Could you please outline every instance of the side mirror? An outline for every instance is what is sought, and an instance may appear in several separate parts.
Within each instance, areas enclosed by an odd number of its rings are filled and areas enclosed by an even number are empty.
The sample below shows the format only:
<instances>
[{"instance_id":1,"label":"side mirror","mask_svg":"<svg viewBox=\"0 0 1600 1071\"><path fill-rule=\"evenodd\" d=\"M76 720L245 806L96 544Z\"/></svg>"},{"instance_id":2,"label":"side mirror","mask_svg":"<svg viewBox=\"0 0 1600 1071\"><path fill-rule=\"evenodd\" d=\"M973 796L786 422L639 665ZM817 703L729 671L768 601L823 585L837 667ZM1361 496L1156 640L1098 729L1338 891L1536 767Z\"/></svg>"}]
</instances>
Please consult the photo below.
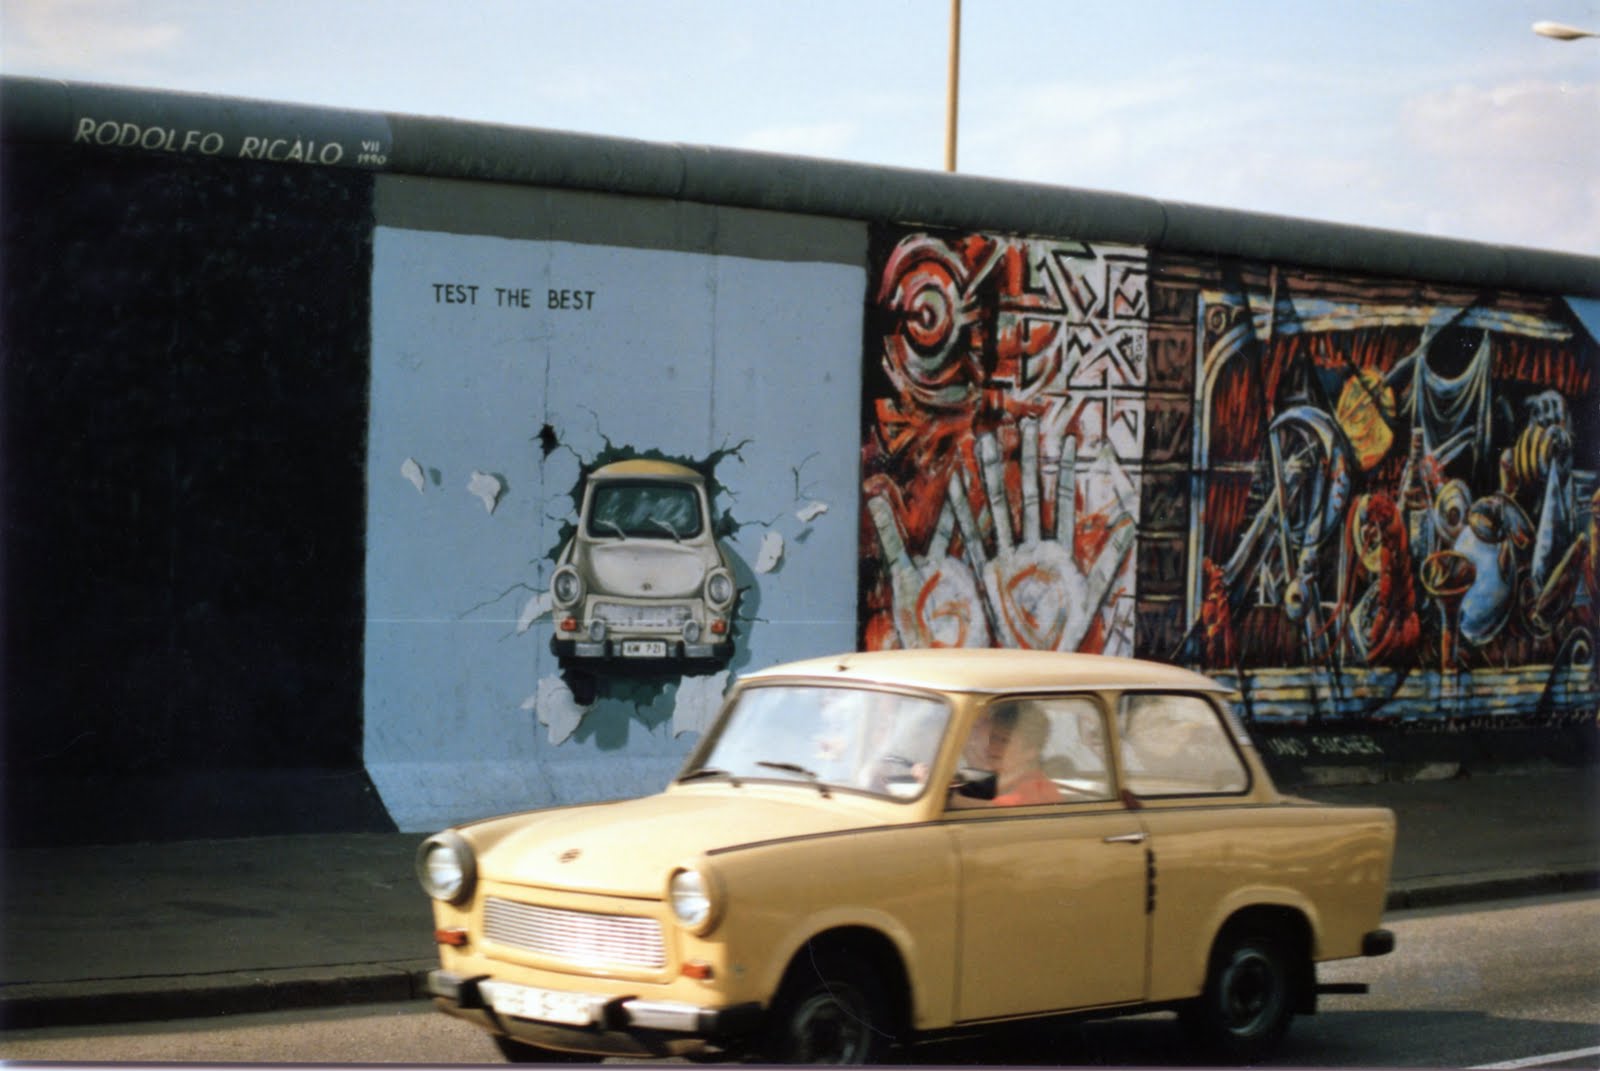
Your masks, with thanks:
<instances>
[{"instance_id":1,"label":"side mirror","mask_svg":"<svg viewBox=\"0 0 1600 1071\"><path fill-rule=\"evenodd\" d=\"M996 773L972 768L963 768L958 771L951 790L957 795L968 798L986 801L993 800L998 793L998 777Z\"/></svg>"}]
</instances>

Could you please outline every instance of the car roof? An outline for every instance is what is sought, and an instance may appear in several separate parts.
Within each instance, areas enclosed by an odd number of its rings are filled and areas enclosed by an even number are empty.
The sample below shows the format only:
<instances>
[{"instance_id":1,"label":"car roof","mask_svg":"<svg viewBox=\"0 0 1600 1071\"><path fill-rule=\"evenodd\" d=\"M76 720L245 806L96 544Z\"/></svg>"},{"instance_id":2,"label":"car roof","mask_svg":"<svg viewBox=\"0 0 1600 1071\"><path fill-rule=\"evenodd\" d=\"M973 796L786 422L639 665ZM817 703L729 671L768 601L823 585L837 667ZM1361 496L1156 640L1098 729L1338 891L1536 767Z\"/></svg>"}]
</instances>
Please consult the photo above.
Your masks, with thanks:
<instances>
[{"instance_id":1,"label":"car roof","mask_svg":"<svg viewBox=\"0 0 1600 1071\"><path fill-rule=\"evenodd\" d=\"M1002 649L965 649L941 648L848 653L787 663L743 676L745 681L802 676L827 678L832 680L929 688L946 691L982 693L1079 689L1100 690L1151 689L1228 693L1231 689L1196 672L1163 663L1105 655Z\"/></svg>"},{"instance_id":2,"label":"car roof","mask_svg":"<svg viewBox=\"0 0 1600 1071\"><path fill-rule=\"evenodd\" d=\"M611 463L597 468L590 473L590 478L633 477L668 477L676 479L687 479L703 482L703 476L692 468L673 462L651 459L631 459Z\"/></svg>"}]
</instances>

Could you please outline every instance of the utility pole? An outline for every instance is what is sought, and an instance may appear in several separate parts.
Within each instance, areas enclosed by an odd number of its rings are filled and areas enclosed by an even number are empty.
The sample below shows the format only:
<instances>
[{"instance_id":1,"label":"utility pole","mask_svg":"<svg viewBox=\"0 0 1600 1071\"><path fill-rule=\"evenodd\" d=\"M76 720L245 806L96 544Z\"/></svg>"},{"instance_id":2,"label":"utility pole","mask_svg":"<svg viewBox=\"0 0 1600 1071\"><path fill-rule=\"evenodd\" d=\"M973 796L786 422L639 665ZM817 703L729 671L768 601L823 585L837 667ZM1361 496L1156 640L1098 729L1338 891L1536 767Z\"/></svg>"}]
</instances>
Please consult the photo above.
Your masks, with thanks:
<instances>
[{"instance_id":1,"label":"utility pole","mask_svg":"<svg viewBox=\"0 0 1600 1071\"><path fill-rule=\"evenodd\" d=\"M947 106L945 152L945 170L950 173L956 171L960 53L961 0L951 0L951 10L948 77L947 82Z\"/></svg>"}]
</instances>

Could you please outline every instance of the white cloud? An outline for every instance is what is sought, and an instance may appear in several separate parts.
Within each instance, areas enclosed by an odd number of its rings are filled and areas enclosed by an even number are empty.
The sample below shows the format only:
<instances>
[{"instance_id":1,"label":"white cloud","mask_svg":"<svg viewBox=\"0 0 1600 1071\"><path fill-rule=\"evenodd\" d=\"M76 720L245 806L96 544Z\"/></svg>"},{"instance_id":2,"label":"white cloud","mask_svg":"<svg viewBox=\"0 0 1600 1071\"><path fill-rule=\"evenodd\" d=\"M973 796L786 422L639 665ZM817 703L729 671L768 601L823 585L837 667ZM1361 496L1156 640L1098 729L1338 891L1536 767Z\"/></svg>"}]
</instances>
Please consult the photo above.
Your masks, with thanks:
<instances>
[{"instance_id":1,"label":"white cloud","mask_svg":"<svg viewBox=\"0 0 1600 1071\"><path fill-rule=\"evenodd\" d=\"M962 170L1306 218L1591 253L1600 249L1600 85L1530 81L1428 88L1388 85L1362 90L1346 78L1286 80L1276 92L1238 82L1226 93L1215 81L1196 81L1195 71L1170 71L1160 79L1105 82L1059 81L1032 86L999 116L990 109L963 141Z\"/></svg>"},{"instance_id":2,"label":"white cloud","mask_svg":"<svg viewBox=\"0 0 1600 1071\"><path fill-rule=\"evenodd\" d=\"M763 127L750 131L737 141L737 148L805 156L838 158L848 156L858 132L856 123L838 121Z\"/></svg>"},{"instance_id":3,"label":"white cloud","mask_svg":"<svg viewBox=\"0 0 1600 1071\"><path fill-rule=\"evenodd\" d=\"M1491 240L1532 244L1591 253L1600 252L1600 145L1595 136L1600 127L1600 83L1584 85L1530 81L1490 87L1459 86L1419 96L1408 102L1399 119L1399 131L1418 160L1417 182L1426 188L1417 203L1428 206L1430 230L1443 225L1463 225Z\"/></svg>"},{"instance_id":4,"label":"white cloud","mask_svg":"<svg viewBox=\"0 0 1600 1071\"><path fill-rule=\"evenodd\" d=\"M6 0L1 20L7 68L21 66L34 70L72 70L95 69L103 72L107 80L128 76L175 52L183 44L184 30L176 23L150 20L146 9L135 0Z\"/></svg>"}]
</instances>

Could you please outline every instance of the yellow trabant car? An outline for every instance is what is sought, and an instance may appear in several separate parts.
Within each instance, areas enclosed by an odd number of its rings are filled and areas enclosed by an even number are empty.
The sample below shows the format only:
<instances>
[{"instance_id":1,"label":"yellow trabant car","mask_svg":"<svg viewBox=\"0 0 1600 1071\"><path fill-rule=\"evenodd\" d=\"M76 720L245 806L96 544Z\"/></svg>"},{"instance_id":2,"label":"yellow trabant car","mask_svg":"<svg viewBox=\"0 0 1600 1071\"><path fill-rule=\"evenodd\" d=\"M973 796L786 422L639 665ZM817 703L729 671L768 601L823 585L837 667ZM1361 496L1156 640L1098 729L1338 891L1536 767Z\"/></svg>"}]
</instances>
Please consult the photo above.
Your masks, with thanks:
<instances>
[{"instance_id":1,"label":"yellow trabant car","mask_svg":"<svg viewBox=\"0 0 1600 1071\"><path fill-rule=\"evenodd\" d=\"M441 1009L482 1025L511 1060L719 1053L781 1062L868 1063L917 1038L1025 1018L1170 1009L1212 1055L1234 1062L1261 1058L1279 1040L1294 1014L1315 1009L1316 962L1389 952L1394 938L1380 927L1396 827L1390 810L1323 806L1278 794L1217 683L1187 670L1129 659L1041 652L928 650L846 654L779 666L743 678L673 784L651 797L530 812L460 826L431 837L419 848L418 876L433 899L441 964L429 984Z\"/></svg>"}]
</instances>

